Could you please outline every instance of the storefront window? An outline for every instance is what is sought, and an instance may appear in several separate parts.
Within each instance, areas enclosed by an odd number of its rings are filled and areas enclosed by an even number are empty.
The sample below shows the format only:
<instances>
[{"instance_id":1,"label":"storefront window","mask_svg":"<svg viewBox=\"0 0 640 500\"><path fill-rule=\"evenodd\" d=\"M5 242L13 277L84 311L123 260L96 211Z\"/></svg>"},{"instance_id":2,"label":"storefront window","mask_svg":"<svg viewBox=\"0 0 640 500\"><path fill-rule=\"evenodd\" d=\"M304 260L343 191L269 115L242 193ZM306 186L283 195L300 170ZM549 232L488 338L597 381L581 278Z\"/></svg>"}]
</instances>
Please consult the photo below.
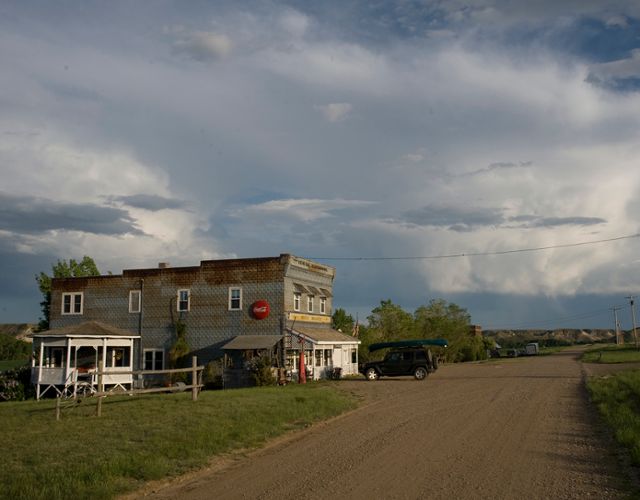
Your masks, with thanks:
<instances>
[{"instance_id":1,"label":"storefront window","mask_svg":"<svg viewBox=\"0 0 640 500\"><path fill-rule=\"evenodd\" d=\"M324 365L327 366L332 366L332 350L330 349L325 349L324 352Z\"/></svg>"}]
</instances>

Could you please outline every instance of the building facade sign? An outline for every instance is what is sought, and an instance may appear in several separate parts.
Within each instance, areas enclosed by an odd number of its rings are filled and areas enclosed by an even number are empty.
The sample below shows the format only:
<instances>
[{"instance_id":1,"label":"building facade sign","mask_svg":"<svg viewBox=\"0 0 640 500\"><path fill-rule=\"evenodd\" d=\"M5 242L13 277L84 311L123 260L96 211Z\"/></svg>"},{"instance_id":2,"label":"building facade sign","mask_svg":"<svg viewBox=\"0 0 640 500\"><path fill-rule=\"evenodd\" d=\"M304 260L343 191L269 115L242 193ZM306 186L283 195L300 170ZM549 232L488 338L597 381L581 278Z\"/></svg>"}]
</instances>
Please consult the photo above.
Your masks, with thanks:
<instances>
[{"instance_id":1,"label":"building facade sign","mask_svg":"<svg viewBox=\"0 0 640 500\"><path fill-rule=\"evenodd\" d=\"M288 315L288 319L294 321L317 323L327 324L331 323L331 317L329 316L314 315L310 314L305 314L289 312Z\"/></svg>"},{"instance_id":2,"label":"building facade sign","mask_svg":"<svg viewBox=\"0 0 640 500\"><path fill-rule=\"evenodd\" d=\"M295 256L291 256L290 261L295 266L303 268L312 272L329 275L329 276L334 277L335 275L335 269L331 267L322 265L312 261Z\"/></svg>"}]
</instances>

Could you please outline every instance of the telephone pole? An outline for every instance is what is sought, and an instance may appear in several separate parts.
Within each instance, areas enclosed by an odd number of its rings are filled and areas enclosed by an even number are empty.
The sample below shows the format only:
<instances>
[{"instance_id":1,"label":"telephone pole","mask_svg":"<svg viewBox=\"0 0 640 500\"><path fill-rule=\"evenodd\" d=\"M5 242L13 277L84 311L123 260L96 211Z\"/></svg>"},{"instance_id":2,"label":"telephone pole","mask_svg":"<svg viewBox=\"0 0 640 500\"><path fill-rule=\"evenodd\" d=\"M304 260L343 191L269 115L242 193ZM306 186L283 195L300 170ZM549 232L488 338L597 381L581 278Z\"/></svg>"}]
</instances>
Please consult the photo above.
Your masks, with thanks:
<instances>
[{"instance_id":1,"label":"telephone pole","mask_svg":"<svg viewBox=\"0 0 640 500\"><path fill-rule=\"evenodd\" d=\"M614 307L612 308L611 308L614 314L615 329L616 341L616 345L620 345L624 343L624 341L622 337L621 339L620 328L620 324L617 315L617 311L621 309L621 307Z\"/></svg>"},{"instance_id":2,"label":"telephone pole","mask_svg":"<svg viewBox=\"0 0 640 500\"><path fill-rule=\"evenodd\" d=\"M632 323L634 339L636 347L636 349L639 349L638 340L636 332L636 321L635 314L634 301L636 297L634 296L628 296L627 299L629 300L632 317Z\"/></svg>"}]
</instances>

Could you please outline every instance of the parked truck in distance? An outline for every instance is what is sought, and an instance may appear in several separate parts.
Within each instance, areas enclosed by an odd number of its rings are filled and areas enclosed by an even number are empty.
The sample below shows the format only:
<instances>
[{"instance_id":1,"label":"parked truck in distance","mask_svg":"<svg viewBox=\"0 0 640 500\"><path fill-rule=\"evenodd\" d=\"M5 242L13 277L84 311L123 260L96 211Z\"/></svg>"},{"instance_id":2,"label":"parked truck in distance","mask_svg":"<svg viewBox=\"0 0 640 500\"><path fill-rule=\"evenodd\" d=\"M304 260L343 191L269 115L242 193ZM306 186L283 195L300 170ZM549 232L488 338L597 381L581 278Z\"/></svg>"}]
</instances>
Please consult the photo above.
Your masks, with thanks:
<instances>
[{"instance_id":1,"label":"parked truck in distance","mask_svg":"<svg viewBox=\"0 0 640 500\"><path fill-rule=\"evenodd\" d=\"M536 342L532 342L525 345L524 354L529 356L530 355L538 355L539 353L539 344Z\"/></svg>"}]
</instances>

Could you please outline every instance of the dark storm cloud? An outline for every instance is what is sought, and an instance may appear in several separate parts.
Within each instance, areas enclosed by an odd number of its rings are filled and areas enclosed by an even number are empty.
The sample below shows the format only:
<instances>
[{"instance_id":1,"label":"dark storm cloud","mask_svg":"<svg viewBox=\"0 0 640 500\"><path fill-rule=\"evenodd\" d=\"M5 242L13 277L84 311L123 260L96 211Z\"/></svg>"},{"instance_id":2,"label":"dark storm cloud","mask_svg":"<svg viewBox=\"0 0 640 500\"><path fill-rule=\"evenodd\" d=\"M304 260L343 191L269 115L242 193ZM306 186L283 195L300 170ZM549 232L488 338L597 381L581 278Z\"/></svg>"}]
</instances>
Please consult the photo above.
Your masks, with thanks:
<instances>
[{"instance_id":1,"label":"dark storm cloud","mask_svg":"<svg viewBox=\"0 0 640 500\"><path fill-rule=\"evenodd\" d=\"M103 235L145 234L135 226L135 222L125 210L86 203L80 204L56 201L48 199L30 196L17 196L0 192L0 229L18 233L34 234L54 230L77 231Z\"/></svg>"},{"instance_id":2,"label":"dark storm cloud","mask_svg":"<svg viewBox=\"0 0 640 500\"><path fill-rule=\"evenodd\" d=\"M550 228L562 226L589 226L607 223L607 220L597 217L571 216L567 217L541 216L528 214L512 217L505 217L503 210L498 208L472 208L437 206L426 206L421 208L404 212L400 218L387 220L387 222L405 224L424 227L443 227L456 232L466 232L478 227L533 228Z\"/></svg>"},{"instance_id":3,"label":"dark storm cloud","mask_svg":"<svg viewBox=\"0 0 640 500\"><path fill-rule=\"evenodd\" d=\"M186 201L163 197L158 195L142 194L137 194L135 195L119 196L109 197L109 201L115 201L120 202L130 207L139 208L155 212L166 209L180 209L186 207Z\"/></svg>"},{"instance_id":4,"label":"dark storm cloud","mask_svg":"<svg viewBox=\"0 0 640 500\"><path fill-rule=\"evenodd\" d=\"M487 208L470 208L435 206L426 206L421 208L404 212L399 222L419 226L426 226L447 227L452 230L459 231L465 231L476 226L488 226L499 225L504 221L504 217L500 209Z\"/></svg>"},{"instance_id":5,"label":"dark storm cloud","mask_svg":"<svg viewBox=\"0 0 640 500\"><path fill-rule=\"evenodd\" d=\"M490 172L500 170L507 170L523 168L527 168L531 167L533 163L530 161L521 161L519 162L496 162L491 164L486 167L463 174L465 176L472 176Z\"/></svg>"},{"instance_id":6,"label":"dark storm cloud","mask_svg":"<svg viewBox=\"0 0 640 500\"><path fill-rule=\"evenodd\" d=\"M577 226L589 226L607 223L605 219L594 217L582 217L578 216L574 217L540 217L527 215L512 218L511 221L524 223L524 227L552 227L572 225Z\"/></svg>"}]
</instances>

